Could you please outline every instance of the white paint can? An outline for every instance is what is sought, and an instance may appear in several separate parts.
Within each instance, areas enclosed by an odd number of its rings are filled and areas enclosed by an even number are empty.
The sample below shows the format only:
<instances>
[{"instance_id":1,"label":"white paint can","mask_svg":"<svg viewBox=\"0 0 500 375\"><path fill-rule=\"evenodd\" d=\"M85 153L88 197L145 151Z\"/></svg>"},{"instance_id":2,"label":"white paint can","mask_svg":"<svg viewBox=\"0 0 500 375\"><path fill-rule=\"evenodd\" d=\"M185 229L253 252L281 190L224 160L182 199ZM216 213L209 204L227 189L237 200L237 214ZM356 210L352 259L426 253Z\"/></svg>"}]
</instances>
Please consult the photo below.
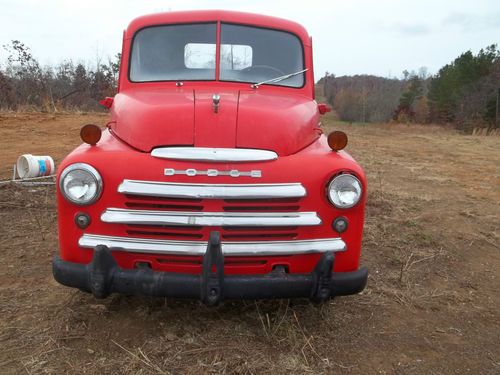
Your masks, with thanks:
<instances>
[{"instance_id":1,"label":"white paint can","mask_svg":"<svg viewBox=\"0 0 500 375\"><path fill-rule=\"evenodd\" d=\"M47 176L54 174L55 170L55 165L53 159L49 156L39 156L28 154L24 154L19 157L17 161L17 173L21 179L28 178L36 177Z\"/></svg>"}]
</instances>

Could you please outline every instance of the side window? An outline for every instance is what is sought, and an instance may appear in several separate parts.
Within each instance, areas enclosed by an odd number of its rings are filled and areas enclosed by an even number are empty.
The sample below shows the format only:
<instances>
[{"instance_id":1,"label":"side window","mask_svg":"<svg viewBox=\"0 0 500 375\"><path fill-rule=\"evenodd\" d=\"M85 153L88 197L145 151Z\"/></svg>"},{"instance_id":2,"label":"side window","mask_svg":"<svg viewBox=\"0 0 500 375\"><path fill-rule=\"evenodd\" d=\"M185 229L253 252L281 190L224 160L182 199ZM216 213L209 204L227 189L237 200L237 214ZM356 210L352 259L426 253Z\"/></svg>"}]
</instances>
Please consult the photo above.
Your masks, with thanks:
<instances>
[{"instance_id":1,"label":"side window","mask_svg":"<svg viewBox=\"0 0 500 375\"><path fill-rule=\"evenodd\" d=\"M228 44L221 44L221 69L240 70L247 68L252 66L253 51L251 46L246 45Z\"/></svg>"},{"instance_id":2,"label":"side window","mask_svg":"<svg viewBox=\"0 0 500 375\"><path fill-rule=\"evenodd\" d=\"M187 43L184 48L184 64L186 68L193 69L215 69L216 46L215 44L197 43Z\"/></svg>"}]
</instances>

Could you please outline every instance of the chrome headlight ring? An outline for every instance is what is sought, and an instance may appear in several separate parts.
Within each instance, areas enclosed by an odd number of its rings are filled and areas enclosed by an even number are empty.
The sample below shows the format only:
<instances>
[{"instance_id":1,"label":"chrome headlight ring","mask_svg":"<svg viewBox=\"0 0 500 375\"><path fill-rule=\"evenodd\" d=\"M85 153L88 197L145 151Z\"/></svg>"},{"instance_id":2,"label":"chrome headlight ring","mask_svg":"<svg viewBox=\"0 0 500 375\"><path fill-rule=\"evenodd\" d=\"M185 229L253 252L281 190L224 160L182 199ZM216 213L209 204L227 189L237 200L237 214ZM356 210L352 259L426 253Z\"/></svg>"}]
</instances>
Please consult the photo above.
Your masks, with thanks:
<instances>
[{"instance_id":1,"label":"chrome headlight ring","mask_svg":"<svg viewBox=\"0 0 500 375\"><path fill-rule=\"evenodd\" d=\"M351 174L345 173L337 176L328 184L327 195L330 202L336 207L340 209L346 209L354 207L359 201L362 195L362 185L358 178Z\"/></svg>"},{"instance_id":2,"label":"chrome headlight ring","mask_svg":"<svg viewBox=\"0 0 500 375\"><path fill-rule=\"evenodd\" d=\"M103 188L103 181L98 171L93 167L84 163L75 163L65 168L61 174L59 182L60 191L69 202L79 205L89 205L97 201L101 196Z\"/></svg>"}]
</instances>

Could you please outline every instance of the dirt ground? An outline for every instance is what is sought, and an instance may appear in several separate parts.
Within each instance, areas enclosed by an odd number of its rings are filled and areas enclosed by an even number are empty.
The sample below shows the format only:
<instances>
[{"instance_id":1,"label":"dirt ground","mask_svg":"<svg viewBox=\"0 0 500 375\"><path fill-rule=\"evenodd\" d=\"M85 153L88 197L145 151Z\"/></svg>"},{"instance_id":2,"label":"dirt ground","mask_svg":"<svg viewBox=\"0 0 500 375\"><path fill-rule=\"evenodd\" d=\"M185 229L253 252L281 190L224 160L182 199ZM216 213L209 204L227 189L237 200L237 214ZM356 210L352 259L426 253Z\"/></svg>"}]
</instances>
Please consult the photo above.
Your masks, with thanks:
<instances>
[{"instance_id":1,"label":"dirt ground","mask_svg":"<svg viewBox=\"0 0 500 375\"><path fill-rule=\"evenodd\" d=\"M132 297L116 295L104 300L58 285L51 276L51 258L58 251L54 187L0 185L0 373L103 373L150 374L186 373L301 374L305 373L390 374L500 374L500 138L465 136L434 127L395 125L342 125L329 116L324 121L325 129L343 129L350 137L349 151L365 168L370 183L362 263L371 269L368 288L361 295L338 298L319 307L302 300L227 302L217 308L208 308L195 301ZM0 114L0 177L10 178L12 165L20 153L50 154L58 161L79 142L78 130L82 124L93 122L104 125L107 117L99 114Z\"/></svg>"}]
</instances>

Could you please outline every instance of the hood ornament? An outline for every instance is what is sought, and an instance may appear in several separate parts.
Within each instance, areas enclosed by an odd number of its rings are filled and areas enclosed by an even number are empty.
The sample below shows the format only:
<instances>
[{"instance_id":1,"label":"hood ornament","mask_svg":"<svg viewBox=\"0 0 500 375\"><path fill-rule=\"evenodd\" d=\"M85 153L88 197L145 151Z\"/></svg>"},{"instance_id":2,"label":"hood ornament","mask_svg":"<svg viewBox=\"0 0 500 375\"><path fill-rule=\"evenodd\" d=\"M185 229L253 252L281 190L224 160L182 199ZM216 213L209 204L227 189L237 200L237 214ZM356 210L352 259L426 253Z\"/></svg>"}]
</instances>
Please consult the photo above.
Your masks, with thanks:
<instances>
[{"instance_id":1,"label":"hood ornament","mask_svg":"<svg viewBox=\"0 0 500 375\"><path fill-rule=\"evenodd\" d=\"M213 106L214 113L218 113L220 100L220 95L218 94L213 94L212 98Z\"/></svg>"}]
</instances>

